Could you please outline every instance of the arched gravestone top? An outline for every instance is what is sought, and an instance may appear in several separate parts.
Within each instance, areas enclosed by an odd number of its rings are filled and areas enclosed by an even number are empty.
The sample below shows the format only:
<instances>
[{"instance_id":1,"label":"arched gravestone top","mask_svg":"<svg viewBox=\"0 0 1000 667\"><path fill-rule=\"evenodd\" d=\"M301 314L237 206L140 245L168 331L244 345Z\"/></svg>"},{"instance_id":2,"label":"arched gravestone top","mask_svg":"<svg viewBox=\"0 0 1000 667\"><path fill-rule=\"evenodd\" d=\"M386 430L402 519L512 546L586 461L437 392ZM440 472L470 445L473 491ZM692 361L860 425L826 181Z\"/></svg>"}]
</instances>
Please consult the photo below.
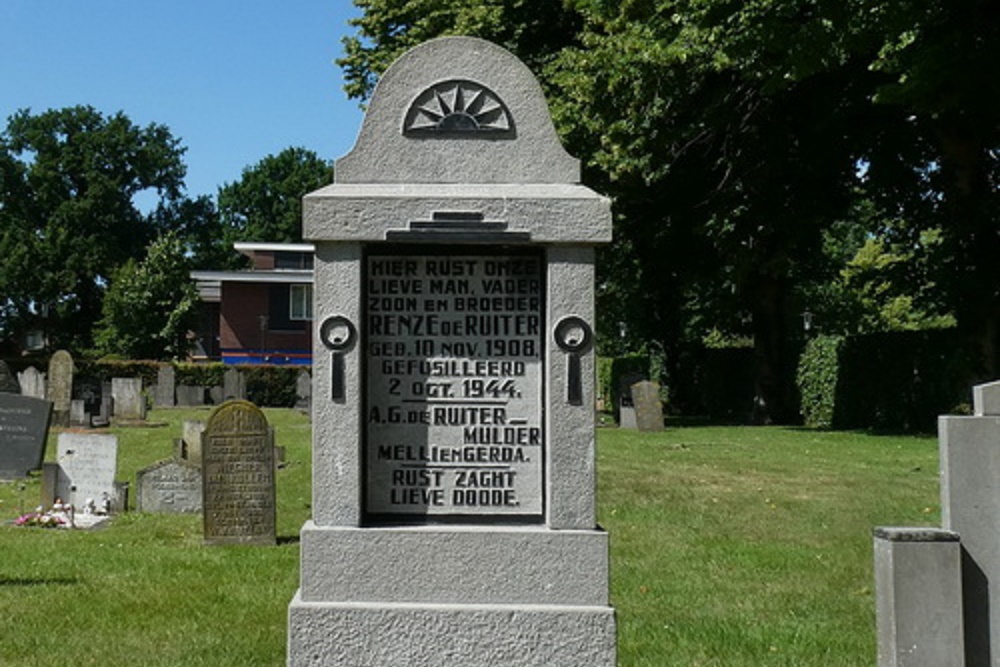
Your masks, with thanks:
<instances>
[{"instance_id":1,"label":"arched gravestone top","mask_svg":"<svg viewBox=\"0 0 1000 667\"><path fill-rule=\"evenodd\" d=\"M405 53L388 68L376 86L354 149L336 162L335 172L337 183L579 183L579 161L568 154L558 140L541 88L531 71L506 49L480 39L468 37L444 37L424 43Z\"/></svg>"}]
</instances>

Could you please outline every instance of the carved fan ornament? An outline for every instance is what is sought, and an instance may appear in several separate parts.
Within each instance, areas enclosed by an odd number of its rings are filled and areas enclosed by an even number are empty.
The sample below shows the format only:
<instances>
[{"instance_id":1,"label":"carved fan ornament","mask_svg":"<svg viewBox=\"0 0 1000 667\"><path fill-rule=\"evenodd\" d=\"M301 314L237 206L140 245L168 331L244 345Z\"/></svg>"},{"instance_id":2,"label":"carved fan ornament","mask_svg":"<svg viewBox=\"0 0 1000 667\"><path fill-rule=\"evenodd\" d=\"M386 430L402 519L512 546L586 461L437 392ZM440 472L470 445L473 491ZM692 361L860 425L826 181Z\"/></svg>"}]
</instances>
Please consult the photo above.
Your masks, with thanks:
<instances>
[{"instance_id":1,"label":"carved fan ornament","mask_svg":"<svg viewBox=\"0 0 1000 667\"><path fill-rule=\"evenodd\" d=\"M447 136L486 135L492 138L512 138L514 126L509 110L499 97L483 85L467 80L451 80L435 84L417 96L410 106L404 119L403 136Z\"/></svg>"}]
</instances>

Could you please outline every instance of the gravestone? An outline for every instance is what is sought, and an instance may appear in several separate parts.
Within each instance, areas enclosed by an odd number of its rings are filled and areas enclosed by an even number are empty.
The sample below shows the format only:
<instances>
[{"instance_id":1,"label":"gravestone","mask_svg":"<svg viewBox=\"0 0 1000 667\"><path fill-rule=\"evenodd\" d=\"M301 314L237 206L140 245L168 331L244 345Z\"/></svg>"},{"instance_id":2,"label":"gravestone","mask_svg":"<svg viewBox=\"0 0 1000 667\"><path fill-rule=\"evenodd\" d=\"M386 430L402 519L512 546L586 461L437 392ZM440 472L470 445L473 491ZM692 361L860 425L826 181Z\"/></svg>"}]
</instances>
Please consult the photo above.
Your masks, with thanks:
<instances>
[{"instance_id":1,"label":"gravestone","mask_svg":"<svg viewBox=\"0 0 1000 667\"><path fill-rule=\"evenodd\" d=\"M244 374L238 369L233 367L229 367L224 371L223 380L223 391L222 396L223 400L244 400L246 397L246 382Z\"/></svg>"},{"instance_id":2,"label":"gravestone","mask_svg":"<svg viewBox=\"0 0 1000 667\"><path fill-rule=\"evenodd\" d=\"M296 402L295 407L300 410L309 411L311 404L312 380L309 372L305 370L301 370L297 375L296 384Z\"/></svg>"},{"instance_id":3,"label":"gravestone","mask_svg":"<svg viewBox=\"0 0 1000 667\"><path fill-rule=\"evenodd\" d=\"M645 380L636 383L631 386L632 403L635 416L636 427L639 431L652 432L663 430L664 424L659 384Z\"/></svg>"},{"instance_id":4,"label":"gravestone","mask_svg":"<svg viewBox=\"0 0 1000 667\"><path fill-rule=\"evenodd\" d=\"M30 471L41 469L52 408L52 404L46 400L9 393L0 393L0 479L6 480L26 477Z\"/></svg>"},{"instance_id":5,"label":"gravestone","mask_svg":"<svg viewBox=\"0 0 1000 667\"><path fill-rule=\"evenodd\" d=\"M202 511L202 480L200 468L189 463L174 459L155 464L136 472L137 494L136 498L138 511L152 513L196 513Z\"/></svg>"},{"instance_id":6,"label":"gravestone","mask_svg":"<svg viewBox=\"0 0 1000 667\"><path fill-rule=\"evenodd\" d=\"M89 426L100 420L102 403L105 394L103 383L98 377L75 377L72 393L71 411L72 413L72 403L78 401L82 402L82 408L78 407L76 410L81 424L85 423ZM71 413L71 423L76 423L74 418ZM81 408L83 415L79 412ZM106 424L106 420L102 423Z\"/></svg>"},{"instance_id":7,"label":"gravestone","mask_svg":"<svg viewBox=\"0 0 1000 667\"><path fill-rule=\"evenodd\" d=\"M942 529L912 528L878 528L875 532L875 561L879 667L997 667L1000 663L1000 529L1000 381L973 388L974 416L945 416L939 417Z\"/></svg>"},{"instance_id":8,"label":"gravestone","mask_svg":"<svg viewBox=\"0 0 1000 667\"><path fill-rule=\"evenodd\" d=\"M199 407L205 405L206 390L204 386L184 385L177 385L176 390L176 395L177 405L181 407Z\"/></svg>"},{"instance_id":9,"label":"gravestone","mask_svg":"<svg viewBox=\"0 0 1000 667\"><path fill-rule=\"evenodd\" d=\"M156 407L174 407L176 404L175 392L176 388L176 371L173 365L165 364L159 367L157 374L157 382L154 394L154 403Z\"/></svg>"},{"instance_id":10,"label":"gravestone","mask_svg":"<svg viewBox=\"0 0 1000 667\"><path fill-rule=\"evenodd\" d=\"M205 422L200 420L184 420L182 424L181 451L178 458L183 459L199 467L202 462L202 435L205 429Z\"/></svg>"},{"instance_id":11,"label":"gravestone","mask_svg":"<svg viewBox=\"0 0 1000 667\"><path fill-rule=\"evenodd\" d=\"M275 512L275 492L273 436L263 412L251 403L244 401L228 401L215 409L206 424L202 437L202 459L204 538L205 544L272 544L276 543Z\"/></svg>"},{"instance_id":12,"label":"gravestone","mask_svg":"<svg viewBox=\"0 0 1000 667\"><path fill-rule=\"evenodd\" d=\"M614 667L616 622L608 598L608 536L596 526L594 462L594 245L610 241L610 202L579 184L579 163L560 146L538 83L524 65L501 47L473 38L451 37L430 41L406 53L387 70L376 88L353 151L336 162L335 183L304 198L304 235L315 244L315 308L318 315L313 358L313 516L301 531L301 585L289 608L288 664L293 667L322 664L339 667Z\"/></svg>"},{"instance_id":13,"label":"gravestone","mask_svg":"<svg viewBox=\"0 0 1000 667\"><path fill-rule=\"evenodd\" d=\"M120 420L143 420L146 416L146 407L145 398L142 392L142 378L112 378L113 417Z\"/></svg>"},{"instance_id":14,"label":"gravestone","mask_svg":"<svg viewBox=\"0 0 1000 667\"><path fill-rule=\"evenodd\" d=\"M21 394L22 390L19 381L14 375L5 361L0 360L0 393Z\"/></svg>"},{"instance_id":15,"label":"gravestone","mask_svg":"<svg viewBox=\"0 0 1000 667\"><path fill-rule=\"evenodd\" d=\"M52 425L64 427L69 425L73 383L74 363L70 353L64 350L58 350L50 358L47 376L47 385L46 396L53 404Z\"/></svg>"},{"instance_id":16,"label":"gravestone","mask_svg":"<svg viewBox=\"0 0 1000 667\"><path fill-rule=\"evenodd\" d=\"M122 492L116 487L117 455L118 443L116 435L87 433L64 432L59 434L57 442L57 462L58 468L55 486L55 496L81 509L90 500L99 505L106 502L109 507L114 507L116 497Z\"/></svg>"},{"instance_id":17,"label":"gravestone","mask_svg":"<svg viewBox=\"0 0 1000 667\"><path fill-rule=\"evenodd\" d=\"M22 395L42 399L46 399L45 390L45 374L33 366L30 366L24 371L18 374L18 378L21 388Z\"/></svg>"},{"instance_id":18,"label":"gravestone","mask_svg":"<svg viewBox=\"0 0 1000 667\"><path fill-rule=\"evenodd\" d=\"M85 404L84 400L76 399L71 400L70 417L70 424L72 427L91 426L89 415L86 410Z\"/></svg>"}]
</instances>

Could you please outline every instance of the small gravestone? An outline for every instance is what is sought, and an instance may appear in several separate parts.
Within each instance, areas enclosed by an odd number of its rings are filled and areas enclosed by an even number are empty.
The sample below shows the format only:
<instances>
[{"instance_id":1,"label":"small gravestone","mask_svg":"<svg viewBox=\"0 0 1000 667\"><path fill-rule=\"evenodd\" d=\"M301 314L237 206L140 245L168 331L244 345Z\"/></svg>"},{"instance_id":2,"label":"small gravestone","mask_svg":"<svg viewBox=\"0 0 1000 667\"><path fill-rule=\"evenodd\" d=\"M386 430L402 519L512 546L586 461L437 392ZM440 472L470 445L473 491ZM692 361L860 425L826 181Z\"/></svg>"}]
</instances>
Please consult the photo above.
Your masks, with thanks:
<instances>
[{"instance_id":1,"label":"small gravestone","mask_svg":"<svg viewBox=\"0 0 1000 667\"><path fill-rule=\"evenodd\" d=\"M0 360L0 393L22 394L22 390L17 378L14 375L5 361Z\"/></svg>"},{"instance_id":2,"label":"small gravestone","mask_svg":"<svg viewBox=\"0 0 1000 667\"><path fill-rule=\"evenodd\" d=\"M273 436L263 412L253 404L245 401L229 401L215 409L207 422L202 438L202 459L204 538L205 544L246 544L267 545L276 543L275 512L275 493Z\"/></svg>"},{"instance_id":3,"label":"small gravestone","mask_svg":"<svg viewBox=\"0 0 1000 667\"><path fill-rule=\"evenodd\" d=\"M664 425L662 407L660 399L660 386L654 382L644 380L631 385L631 392L632 402L635 414L636 428L640 431L650 432L663 430Z\"/></svg>"},{"instance_id":4,"label":"small gravestone","mask_svg":"<svg viewBox=\"0 0 1000 667\"><path fill-rule=\"evenodd\" d=\"M59 350L54 353L50 359L47 376L47 398L53 403L52 422L54 426L68 426L70 421L70 413L72 394L74 367L72 356L66 350Z\"/></svg>"},{"instance_id":5,"label":"small gravestone","mask_svg":"<svg viewBox=\"0 0 1000 667\"><path fill-rule=\"evenodd\" d=\"M116 435L64 432L59 434L57 445L58 476L55 486L55 496L81 509L90 501L99 507L106 506L110 511L122 491L115 484L118 442Z\"/></svg>"},{"instance_id":6,"label":"small gravestone","mask_svg":"<svg viewBox=\"0 0 1000 667\"><path fill-rule=\"evenodd\" d=\"M114 418L122 420L145 420L146 412L145 398L142 393L142 378L112 378L112 394L114 410Z\"/></svg>"},{"instance_id":7,"label":"small gravestone","mask_svg":"<svg viewBox=\"0 0 1000 667\"><path fill-rule=\"evenodd\" d=\"M200 467L202 461L202 436L206 425L204 421L198 420L184 420L182 424L182 436L180 440L180 450L178 457Z\"/></svg>"},{"instance_id":8,"label":"small gravestone","mask_svg":"<svg viewBox=\"0 0 1000 667\"><path fill-rule=\"evenodd\" d=\"M188 385L181 384L176 386L176 395L177 405L181 407L199 407L205 405L205 400L206 390L204 386Z\"/></svg>"},{"instance_id":9,"label":"small gravestone","mask_svg":"<svg viewBox=\"0 0 1000 667\"><path fill-rule=\"evenodd\" d=\"M36 398L45 399L45 374L33 366L30 366L24 371L18 374L18 379L21 386L21 391L22 395Z\"/></svg>"},{"instance_id":10,"label":"small gravestone","mask_svg":"<svg viewBox=\"0 0 1000 667\"><path fill-rule=\"evenodd\" d=\"M223 400L242 400L246 398L246 381L245 376L238 368L230 367L225 370L223 378Z\"/></svg>"},{"instance_id":11,"label":"small gravestone","mask_svg":"<svg viewBox=\"0 0 1000 667\"><path fill-rule=\"evenodd\" d=\"M137 507L139 511L153 513L194 513L202 511L202 481L201 472L198 467L186 462L175 459L158 463L137 472L136 476L137 492Z\"/></svg>"},{"instance_id":12,"label":"small gravestone","mask_svg":"<svg viewBox=\"0 0 1000 667\"><path fill-rule=\"evenodd\" d=\"M311 403L312 382L310 373L305 370L300 370L297 376L296 383L296 402L295 407L300 410L308 411L310 407Z\"/></svg>"},{"instance_id":13,"label":"small gravestone","mask_svg":"<svg viewBox=\"0 0 1000 667\"><path fill-rule=\"evenodd\" d=\"M85 421L88 426L94 424L100 418L102 401L104 396L103 382L95 377L85 376L75 378L72 394L73 401L81 401L83 405L82 409L86 416L81 418L81 424ZM105 419L102 425L107 423Z\"/></svg>"},{"instance_id":14,"label":"small gravestone","mask_svg":"<svg viewBox=\"0 0 1000 667\"><path fill-rule=\"evenodd\" d=\"M176 389L176 372L174 366L169 364L164 364L158 369L157 382L154 394L154 404L158 407L174 407L176 403L175 393Z\"/></svg>"},{"instance_id":15,"label":"small gravestone","mask_svg":"<svg viewBox=\"0 0 1000 667\"><path fill-rule=\"evenodd\" d=\"M208 400L211 405L221 405L226 400L222 386L217 385L208 388Z\"/></svg>"},{"instance_id":16,"label":"small gravestone","mask_svg":"<svg viewBox=\"0 0 1000 667\"><path fill-rule=\"evenodd\" d=\"M52 407L51 403L45 400L16 394L0 393L0 479L13 479L25 477L30 471L39 469L42 464Z\"/></svg>"},{"instance_id":17,"label":"small gravestone","mask_svg":"<svg viewBox=\"0 0 1000 667\"><path fill-rule=\"evenodd\" d=\"M86 410L85 404L84 400L76 399L71 400L70 419L70 425L74 427L85 426L89 427L91 425L90 421L90 417Z\"/></svg>"}]
</instances>

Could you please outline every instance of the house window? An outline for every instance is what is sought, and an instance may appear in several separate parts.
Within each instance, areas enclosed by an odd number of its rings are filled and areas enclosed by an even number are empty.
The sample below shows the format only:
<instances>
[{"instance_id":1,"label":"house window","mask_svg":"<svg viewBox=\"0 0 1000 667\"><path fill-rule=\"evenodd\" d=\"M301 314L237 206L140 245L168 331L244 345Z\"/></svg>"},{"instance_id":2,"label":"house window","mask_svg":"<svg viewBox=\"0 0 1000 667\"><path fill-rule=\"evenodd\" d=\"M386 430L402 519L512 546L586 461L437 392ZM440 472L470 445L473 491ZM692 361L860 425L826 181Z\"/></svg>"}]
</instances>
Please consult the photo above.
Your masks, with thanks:
<instances>
[{"instance_id":1,"label":"house window","mask_svg":"<svg viewBox=\"0 0 1000 667\"><path fill-rule=\"evenodd\" d=\"M313 316L312 301L312 286L304 284L290 285L290 305L289 316L292 321L312 320Z\"/></svg>"}]
</instances>

